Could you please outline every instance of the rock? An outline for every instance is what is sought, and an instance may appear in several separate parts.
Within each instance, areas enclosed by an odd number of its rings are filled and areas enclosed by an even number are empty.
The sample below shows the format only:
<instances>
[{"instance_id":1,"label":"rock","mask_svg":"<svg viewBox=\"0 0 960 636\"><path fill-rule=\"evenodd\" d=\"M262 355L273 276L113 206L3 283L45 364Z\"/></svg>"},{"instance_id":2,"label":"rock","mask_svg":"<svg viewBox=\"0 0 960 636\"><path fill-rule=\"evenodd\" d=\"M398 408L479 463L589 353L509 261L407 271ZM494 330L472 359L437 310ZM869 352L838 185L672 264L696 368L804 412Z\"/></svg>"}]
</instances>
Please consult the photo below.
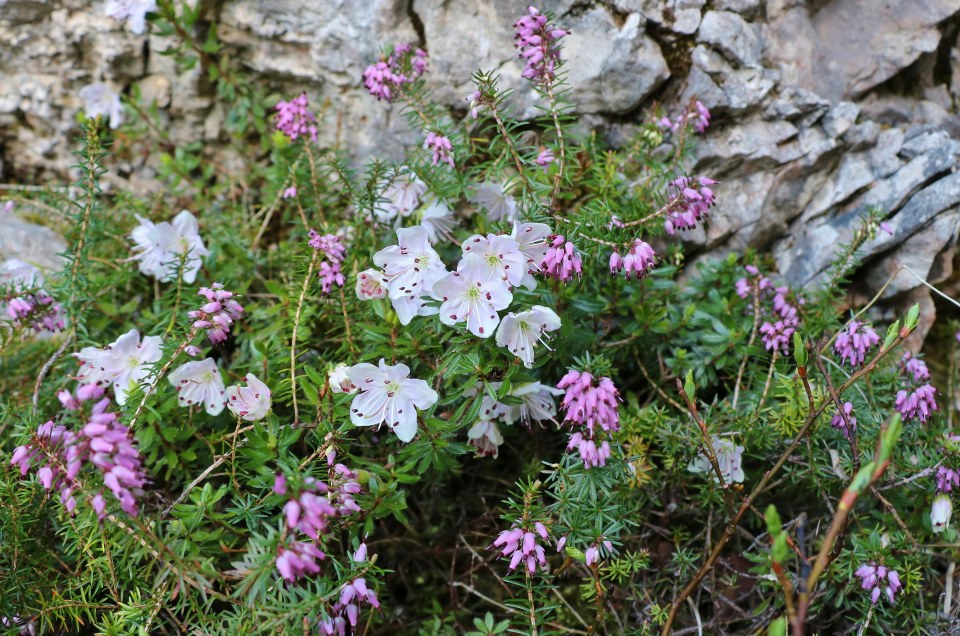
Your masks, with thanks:
<instances>
[{"instance_id":1,"label":"rock","mask_svg":"<svg viewBox=\"0 0 960 636\"><path fill-rule=\"evenodd\" d=\"M855 124L860 112L860 108L855 103L843 101L836 104L825 116L823 122L823 127L826 133L832 137L836 138L841 136Z\"/></svg>"},{"instance_id":2,"label":"rock","mask_svg":"<svg viewBox=\"0 0 960 636\"><path fill-rule=\"evenodd\" d=\"M4 213L0 210L0 260L19 259L47 271L60 269L64 263L58 254L66 251L67 246L64 240L54 231L44 226L28 222L13 213Z\"/></svg>"},{"instance_id":3,"label":"rock","mask_svg":"<svg viewBox=\"0 0 960 636\"><path fill-rule=\"evenodd\" d=\"M146 76L138 82L143 103L155 106L162 109L166 108L170 105L172 92L172 85L169 79L163 75L157 74Z\"/></svg>"},{"instance_id":4,"label":"rock","mask_svg":"<svg viewBox=\"0 0 960 636\"><path fill-rule=\"evenodd\" d=\"M742 67L754 67L759 66L764 44L754 26L748 23L738 14L727 11L708 11L703 18L698 35L698 42L707 44L719 51L732 62Z\"/></svg>"},{"instance_id":5,"label":"rock","mask_svg":"<svg viewBox=\"0 0 960 636\"><path fill-rule=\"evenodd\" d=\"M727 11L739 14L747 19L753 18L757 14L760 4L760 0L715 0L711 5L713 9L721 11Z\"/></svg>"},{"instance_id":6,"label":"rock","mask_svg":"<svg viewBox=\"0 0 960 636\"><path fill-rule=\"evenodd\" d=\"M578 61L568 67L572 98L581 112L626 113L634 109L669 77L669 70L658 45L642 32L641 17L638 13L630 14L619 30L606 9L596 8L586 13L573 25L565 50L570 59Z\"/></svg>"}]
</instances>

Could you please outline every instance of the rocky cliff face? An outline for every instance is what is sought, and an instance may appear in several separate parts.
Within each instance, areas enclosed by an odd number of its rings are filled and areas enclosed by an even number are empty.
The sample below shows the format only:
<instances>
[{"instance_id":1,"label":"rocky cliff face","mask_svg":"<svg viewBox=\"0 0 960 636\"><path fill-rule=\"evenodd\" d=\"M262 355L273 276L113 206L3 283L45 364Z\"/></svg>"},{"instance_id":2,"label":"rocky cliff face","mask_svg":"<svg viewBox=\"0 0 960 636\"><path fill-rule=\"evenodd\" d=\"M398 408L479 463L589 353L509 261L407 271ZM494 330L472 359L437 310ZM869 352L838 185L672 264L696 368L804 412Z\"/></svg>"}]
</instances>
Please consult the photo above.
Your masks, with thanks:
<instances>
[{"instance_id":1,"label":"rocky cliff face","mask_svg":"<svg viewBox=\"0 0 960 636\"><path fill-rule=\"evenodd\" d=\"M883 207L895 232L868 245L871 260L862 281L864 290L878 290L888 276L907 266L883 293L888 298L932 303L918 276L955 291L953 263L960 218L960 176L955 174L960 154L960 121L955 114L960 91L960 0L809 0L608 0L601 2L546 0L542 5L572 30L565 47L574 99L586 125L601 131L614 143L623 137L654 98L675 109L695 95L713 111L715 122L700 145L695 171L721 180L719 208L706 227L685 238L706 254L752 247L772 250L788 283L798 286L817 281L837 243L849 238L859 212L871 206ZM512 0L330 0L308 3L291 0L205 0L205 15L216 22L227 49L271 89L287 95L303 89L322 104L322 141L347 146L358 159L377 153L395 156L415 138L394 111L366 95L359 78L384 42L416 41L431 53L429 80L440 100L463 114L474 68L498 68L522 111L532 115L533 98L514 55L511 24L525 6ZM136 36L103 15L102 5L81 0L0 0L0 57L0 172L5 182L34 182L65 175L72 160L70 148L81 85L104 80L127 92L135 86L162 111L174 141L203 140L227 156L222 105L217 105L200 69L178 74L172 60L157 53L169 46L158 35ZM151 188L152 158L131 158L115 172L145 188ZM3 256L15 255L9 241L0 241Z\"/></svg>"}]
</instances>

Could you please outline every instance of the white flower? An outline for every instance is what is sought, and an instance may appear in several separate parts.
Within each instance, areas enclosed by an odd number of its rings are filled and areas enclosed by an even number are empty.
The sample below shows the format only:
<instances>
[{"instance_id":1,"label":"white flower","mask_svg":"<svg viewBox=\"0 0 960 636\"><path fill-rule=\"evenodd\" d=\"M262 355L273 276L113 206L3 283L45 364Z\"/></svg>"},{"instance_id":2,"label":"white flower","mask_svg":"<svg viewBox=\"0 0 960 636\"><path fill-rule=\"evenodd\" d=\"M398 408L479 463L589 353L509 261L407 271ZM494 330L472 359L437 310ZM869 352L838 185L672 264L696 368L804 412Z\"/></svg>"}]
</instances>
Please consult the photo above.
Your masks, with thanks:
<instances>
[{"instance_id":1,"label":"white flower","mask_svg":"<svg viewBox=\"0 0 960 636\"><path fill-rule=\"evenodd\" d=\"M142 342L138 331L134 329L121 336L113 343L103 349L92 347L86 347L74 355L80 362L77 379L82 384L113 385L116 401L120 405L124 405L128 393L152 376L153 366L162 356L162 339L158 336L145 336Z\"/></svg>"},{"instance_id":2,"label":"white flower","mask_svg":"<svg viewBox=\"0 0 960 636\"><path fill-rule=\"evenodd\" d=\"M484 182L476 187L470 200L486 209L488 217L491 221L505 220L511 222L515 220L518 212L515 200L506 191L502 183Z\"/></svg>"},{"instance_id":3,"label":"white flower","mask_svg":"<svg viewBox=\"0 0 960 636\"><path fill-rule=\"evenodd\" d=\"M157 224L138 216L140 223L129 236L135 243L135 257L139 262L139 271L145 275L154 277L161 281L175 280L180 266L181 257L184 257L183 278L184 282L193 283L202 264L202 257L210 254L199 235L197 219L188 211L183 209L171 222L164 222Z\"/></svg>"},{"instance_id":4,"label":"white flower","mask_svg":"<svg viewBox=\"0 0 960 636\"><path fill-rule=\"evenodd\" d=\"M503 438L496 423L491 421L481 420L473 425L467 433L468 443L476 448L479 455L498 457L499 446L503 444Z\"/></svg>"},{"instance_id":5,"label":"white flower","mask_svg":"<svg viewBox=\"0 0 960 636\"><path fill-rule=\"evenodd\" d=\"M742 483L745 477L742 467L742 455L744 447L735 444L732 440L714 437L712 443L721 472L726 483ZM688 466L688 470L695 473L706 472L713 474L714 479L717 480L712 464L705 454L699 454Z\"/></svg>"},{"instance_id":6,"label":"white flower","mask_svg":"<svg viewBox=\"0 0 960 636\"><path fill-rule=\"evenodd\" d=\"M534 360L534 350L537 342L541 342L549 349L545 342L547 338L546 333L560 328L561 323L560 319L554 311L544 306L535 305L529 310L517 313L510 313L505 316L496 333L496 344L505 347L515 355L521 359L527 368L532 368Z\"/></svg>"},{"instance_id":7,"label":"white flower","mask_svg":"<svg viewBox=\"0 0 960 636\"><path fill-rule=\"evenodd\" d=\"M373 258L375 264L383 269L384 279L391 299L406 297L418 297L429 291L437 280L446 274L446 269L437 252L430 246L426 231L422 226L397 229L398 245L388 247L376 253Z\"/></svg>"},{"instance_id":8,"label":"white flower","mask_svg":"<svg viewBox=\"0 0 960 636\"><path fill-rule=\"evenodd\" d=\"M414 174L406 172L400 172L382 192L382 202L374 211L377 219L383 222L387 222L398 216L404 217L408 216L418 207L421 197L427 190L427 185Z\"/></svg>"},{"instance_id":9,"label":"white flower","mask_svg":"<svg viewBox=\"0 0 960 636\"><path fill-rule=\"evenodd\" d=\"M477 337L486 338L492 335L500 320L498 311L505 309L512 300L512 294L504 282L497 280L487 280L485 272L474 264L465 263L466 259L460 263L465 267L442 278L433 285L433 295L442 302L439 311L440 320L444 324L452 326L460 322L466 322L467 329Z\"/></svg>"},{"instance_id":10,"label":"white flower","mask_svg":"<svg viewBox=\"0 0 960 636\"><path fill-rule=\"evenodd\" d=\"M209 357L201 361L194 361L186 363L171 373L167 380L178 390L178 403L182 406L189 406L203 404L207 413L212 416L219 414L225 406L225 392L224 383L219 370L214 360Z\"/></svg>"},{"instance_id":11,"label":"white flower","mask_svg":"<svg viewBox=\"0 0 960 636\"><path fill-rule=\"evenodd\" d=\"M488 234L487 238L476 234L463 241L462 248L465 258L475 259L480 270L486 274L486 280L502 280L512 286L519 285L527 270L526 258L520 250L519 245L515 240L505 235Z\"/></svg>"},{"instance_id":12,"label":"white flower","mask_svg":"<svg viewBox=\"0 0 960 636\"><path fill-rule=\"evenodd\" d=\"M952 514L952 502L949 495L943 494L939 494L934 500L931 511L930 517L933 533L941 533L949 527Z\"/></svg>"},{"instance_id":13,"label":"white flower","mask_svg":"<svg viewBox=\"0 0 960 636\"><path fill-rule=\"evenodd\" d=\"M547 237L551 234L552 230L546 224L524 222L514 224L511 236L518 244L520 250L527 262L527 270L520 284L530 290L535 289L537 284L534 274L539 272L543 261L549 248Z\"/></svg>"},{"instance_id":14,"label":"white flower","mask_svg":"<svg viewBox=\"0 0 960 636\"><path fill-rule=\"evenodd\" d=\"M226 403L229 410L236 415L246 421L255 421L263 419L271 408L271 390L252 373L248 373L246 377L247 387L242 387L238 385L231 386L226 389Z\"/></svg>"},{"instance_id":15,"label":"white flower","mask_svg":"<svg viewBox=\"0 0 960 636\"><path fill-rule=\"evenodd\" d=\"M109 120L111 129L115 129L123 122L123 112L119 94L115 93L109 86L103 83L93 83L84 87L78 92L78 96L83 100L85 113L88 118L93 119L99 116Z\"/></svg>"},{"instance_id":16,"label":"white flower","mask_svg":"<svg viewBox=\"0 0 960 636\"><path fill-rule=\"evenodd\" d=\"M138 35L142 34L145 31L146 13L156 11L157 7L155 0L107 0L105 7L105 12L108 16L118 20L129 20L131 32Z\"/></svg>"},{"instance_id":17,"label":"white flower","mask_svg":"<svg viewBox=\"0 0 960 636\"><path fill-rule=\"evenodd\" d=\"M563 395L564 391L548 385L544 385L539 382L533 382L518 385L512 388L509 395L522 399L522 404L509 406L502 419L508 424L512 424L518 419L524 424L528 424L532 421L552 421L556 415L556 407L553 396Z\"/></svg>"},{"instance_id":18,"label":"white flower","mask_svg":"<svg viewBox=\"0 0 960 636\"><path fill-rule=\"evenodd\" d=\"M331 389L335 393L341 393L352 394L357 392L357 388L350 379L349 374L349 367L341 363L329 372L328 379L328 383Z\"/></svg>"},{"instance_id":19,"label":"white flower","mask_svg":"<svg viewBox=\"0 0 960 636\"><path fill-rule=\"evenodd\" d=\"M425 228L429 242L435 244L444 238L450 237L453 229L456 225L452 210L444 203L434 197L422 211L421 216L420 225Z\"/></svg>"},{"instance_id":20,"label":"white flower","mask_svg":"<svg viewBox=\"0 0 960 636\"><path fill-rule=\"evenodd\" d=\"M361 300L370 300L384 298L388 294L382 271L370 268L362 272L357 275L356 291L357 297Z\"/></svg>"},{"instance_id":21,"label":"white flower","mask_svg":"<svg viewBox=\"0 0 960 636\"><path fill-rule=\"evenodd\" d=\"M417 431L417 409L424 410L437 402L438 394L423 380L409 378L410 368L403 364L388 366L382 358L378 367L368 363L357 364L348 369L348 376L360 392L353 400L351 407L351 422L356 426L376 426L384 422L405 443L413 439Z\"/></svg>"},{"instance_id":22,"label":"white flower","mask_svg":"<svg viewBox=\"0 0 960 636\"><path fill-rule=\"evenodd\" d=\"M399 322L406 327L415 316L428 316L437 314L439 310L437 306L428 304L430 299L424 297L411 295L391 300L392 305L398 316Z\"/></svg>"}]
</instances>

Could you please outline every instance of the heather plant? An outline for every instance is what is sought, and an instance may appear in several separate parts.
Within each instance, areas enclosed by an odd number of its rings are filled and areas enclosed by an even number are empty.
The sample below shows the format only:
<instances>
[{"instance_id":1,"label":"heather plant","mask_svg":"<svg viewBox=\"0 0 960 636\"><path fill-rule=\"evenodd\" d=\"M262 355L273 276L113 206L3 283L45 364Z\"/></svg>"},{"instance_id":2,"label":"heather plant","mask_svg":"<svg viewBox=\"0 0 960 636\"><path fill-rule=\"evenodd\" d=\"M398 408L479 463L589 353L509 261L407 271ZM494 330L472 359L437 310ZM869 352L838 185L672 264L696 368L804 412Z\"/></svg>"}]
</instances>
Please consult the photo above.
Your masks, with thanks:
<instances>
[{"instance_id":1,"label":"heather plant","mask_svg":"<svg viewBox=\"0 0 960 636\"><path fill-rule=\"evenodd\" d=\"M933 633L959 624L951 594L955 533L950 524L953 491L960 483L960 438L951 431L958 340L931 361L903 346L920 323L917 305L898 315L846 303L847 278L859 264L859 247L883 229L881 209L866 213L818 286L790 289L767 258L751 252L691 262L681 239L708 222L716 198L731 195L712 176L688 173L696 137L710 132L711 113L696 99L678 113L654 109L626 144L616 149L578 127L565 77L564 28L532 6L513 26L525 81L538 97L541 116L525 122L496 72L478 70L463 113L439 105L428 88L430 53L411 43L389 44L359 79L383 108L394 108L423 140L399 162L375 157L360 167L316 141L322 124L306 92L268 98L221 53L214 24L198 39L199 9L134 1L108 3L110 16L177 38L168 53L187 66L200 63L229 107L235 144L253 149L243 175L214 169L197 146L173 147L138 96L94 94L77 145L79 179L72 189L38 191L17 205L57 210L69 247L60 273L9 260L0 267L0 447L7 458L0 479L0 618L10 633L630 634L675 633ZM101 190L102 176L133 148L162 148L168 192L157 198Z\"/></svg>"}]
</instances>

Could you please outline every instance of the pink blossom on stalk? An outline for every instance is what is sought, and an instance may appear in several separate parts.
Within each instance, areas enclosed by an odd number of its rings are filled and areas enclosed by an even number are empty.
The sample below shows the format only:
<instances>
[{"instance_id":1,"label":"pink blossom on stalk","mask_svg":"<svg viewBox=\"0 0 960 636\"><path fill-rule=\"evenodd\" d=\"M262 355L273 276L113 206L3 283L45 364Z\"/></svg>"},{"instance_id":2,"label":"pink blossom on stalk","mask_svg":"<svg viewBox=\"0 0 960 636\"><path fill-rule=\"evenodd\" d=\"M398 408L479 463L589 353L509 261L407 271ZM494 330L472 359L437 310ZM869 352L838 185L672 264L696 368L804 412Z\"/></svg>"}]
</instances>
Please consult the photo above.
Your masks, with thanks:
<instances>
[{"instance_id":1,"label":"pink blossom on stalk","mask_svg":"<svg viewBox=\"0 0 960 636\"><path fill-rule=\"evenodd\" d=\"M447 163L451 168L455 167L453 156L453 147L448 137L433 131L429 131L423 144L423 148L432 151L432 165L436 166L441 162Z\"/></svg>"},{"instance_id":2,"label":"pink blossom on stalk","mask_svg":"<svg viewBox=\"0 0 960 636\"><path fill-rule=\"evenodd\" d=\"M536 572L538 565L545 573L548 569L545 552L539 541L549 541L549 535L545 526L538 521L532 529L525 530L515 526L508 530L503 531L492 544L490 548L500 548L500 558L510 557L509 570L513 571L520 565L525 566L528 572L532 574Z\"/></svg>"},{"instance_id":3,"label":"pink blossom on stalk","mask_svg":"<svg viewBox=\"0 0 960 636\"><path fill-rule=\"evenodd\" d=\"M555 159L553 151L548 148L546 148L540 151L535 161L537 165L546 170L547 170L549 166Z\"/></svg>"},{"instance_id":4,"label":"pink blossom on stalk","mask_svg":"<svg viewBox=\"0 0 960 636\"><path fill-rule=\"evenodd\" d=\"M276 129L283 133L292 141L303 135L308 135L313 143L317 141L316 117L308 107L308 101L305 91L297 97L288 102L280 101L276 106L277 113L275 117L275 123Z\"/></svg>"},{"instance_id":5,"label":"pink blossom on stalk","mask_svg":"<svg viewBox=\"0 0 960 636\"><path fill-rule=\"evenodd\" d=\"M297 190L296 186L291 186L283 191L282 196L283 199L289 199L297 196Z\"/></svg>"},{"instance_id":6,"label":"pink blossom on stalk","mask_svg":"<svg viewBox=\"0 0 960 636\"><path fill-rule=\"evenodd\" d=\"M10 288L10 296L0 296L0 310L12 319L16 326L28 326L39 332L44 330L53 332L62 330L66 325L61 305L39 287L43 284L43 277L40 271L32 265L17 259L9 259L0 263L0 285Z\"/></svg>"},{"instance_id":7,"label":"pink blossom on stalk","mask_svg":"<svg viewBox=\"0 0 960 636\"><path fill-rule=\"evenodd\" d=\"M733 440L723 437L712 437L712 443L721 473L726 483L742 483L746 477L742 467L742 458L744 447L736 444ZM700 453L687 467L690 472L699 473L710 473L715 481L719 481L710 461L704 453Z\"/></svg>"},{"instance_id":8,"label":"pink blossom on stalk","mask_svg":"<svg viewBox=\"0 0 960 636\"><path fill-rule=\"evenodd\" d=\"M898 392L895 402L895 408L902 415L904 420L919 419L921 424L926 422L931 413L940 411L935 399L936 389L929 383L916 388L913 392L902 390Z\"/></svg>"},{"instance_id":9,"label":"pink blossom on stalk","mask_svg":"<svg viewBox=\"0 0 960 636\"><path fill-rule=\"evenodd\" d=\"M550 246L541 264L541 269L545 275L552 277L562 282L566 282L572 279L575 273L578 277L582 275L582 260L572 242L565 239L564 235L553 235L548 238Z\"/></svg>"},{"instance_id":10,"label":"pink blossom on stalk","mask_svg":"<svg viewBox=\"0 0 960 636\"><path fill-rule=\"evenodd\" d=\"M686 125L691 125L697 133L702 134L710 124L711 115L709 110L701 101L697 100L688 107L687 111L677 117L675 122L666 116L662 117L658 123L660 127L673 133L676 133Z\"/></svg>"},{"instance_id":11,"label":"pink blossom on stalk","mask_svg":"<svg viewBox=\"0 0 960 636\"><path fill-rule=\"evenodd\" d=\"M864 362L866 355L871 348L880 342L880 338L874 329L859 321L852 321L847 328L838 335L834 345L834 352L840 356L841 362L846 362L852 367L858 367Z\"/></svg>"},{"instance_id":12,"label":"pink blossom on stalk","mask_svg":"<svg viewBox=\"0 0 960 636\"><path fill-rule=\"evenodd\" d=\"M710 186L719 182L707 177L700 177L696 179L688 177L680 177L669 184L672 192L668 201L665 219L665 228L668 234L672 234L677 230L683 231L695 228L698 222L706 218L709 214L710 209L715 203L715 196Z\"/></svg>"},{"instance_id":13,"label":"pink blossom on stalk","mask_svg":"<svg viewBox=\"0 0 960 636\"><path fill-rule=\"evenodd\" d=\"M341 589L340 597L330 610L329 615L319 622L319 626L321 634L345 636L347 632L347 624L355 628L359 619L360 606L365 603L376 609L380 609L380 603L376 594L368 585L364 578L357 577L345 584ZM364 563L367 559L367 545L362 543L353 556L354 563Z\"/></svg>"},{"instance_id":14,"label":"pink blossom on stalk","mask_svg":"<svg viewBox=\"0 0 960 636\"><path fill-rule=\"evenodd\" d=\"M321 235L311 228L309 232L309 246L323 254L325 260L321 261L318 270L318 276L321 281L321 292L329 295L334 284L342 288L346 282L341 270L341 264L345 256L345 248L337 236L330 234Z\"/></svg>"},{"instance_id":15,"label":"pink blossom on stalk","mask_svg":"<svg viewBox=\"0 0 960 636\"><path fill-rule=\"evenodd\" d=\"M412 82L425 72L427 68L427 53L420 48L414 49L413 44L405 43L394 46L393 52L388 55L382 55L380 60L368 66L363 73L364 85L370 93L379 100L392 101L395 96L396 91L404 85Z\"/></svg>"},{"instance_id":16,"label":"pink blossom on stalk","mask_svg":"<svg viewBox=\"0 0 960 636\"><path fill-rule=\"evenodd\" d=\"M289 542L286 546L279 546L277 551L276 566L284 580L291 583L302 577L319 573L320 567L317 562L324 559L327 555L311 542L294 540Z\"/></svg>"},{"instance_id":17,"label":"pink blossom on stalk","mask_svg":"<svg viewBox=\"0 0 960 636\"><path fill-rule=\"evenodd\" d=\"M576 449L582 460L586 468L606 465L606 461L612 455L608 440L603 440L599 446L593 438L584 436L581 432L573 433L567 446L567 450L572 450Z\"/></svg>"},{"instance_id":18,"label":"pink blossom on stalk","mask_svg":"<svg viewBox=\"0 0 960 636\"><path fill-rule=\"evenodd\" d=\"M222 283L214 283L212 288L202 287L197 294L203 296L207 301L200 309L188 312L188 317L194 320L193 328L207 331L207 335L211 342L215 344L223 342L228 338L231 326L235 321L240 319L244 311L243 307L233 299L234 294L224 289Z\"/></svg>"},{"instance_id":19,"label":"pink blossom on stalk","mask_svg":"<svg viewBox=\"0 0 960 636\"><path fill-rule=\"evenodd\" d=\"M905 352L901 360L903 367L903 372L908 375L912 375L913 382L927 382L930 378L930 374L927 366L923 360L913 357L910 352Z\"/></svg>"},{"instance_id":20,"label":"pink blossom on stalk","mask_svg":"<svg viewBox=\"0 0 960 636\"><path fill-rule=\"evenodd\" d=\"M604 377L595 385L593 375L585 371L581 372L570 369L557 385L558 389L566 390L560 407L566 412L563 421L584 426L592 436L597 427L610 433L619 430L619 415L618 410L619 392L610 378Z\"/></svg>"},{"instance_id":21,"label":"pink blossom on stalk","mask_svg":"<svg viewBox=\"0 0 960 636\"><path fill-rule=\"evenodd\" d=\"M937 487L938 492L945 493L950 492L956 487L960 487L960 472L954 469L944 466L940 466L937 471L936 475Z\"/></svg>"},{"instance_id":22,"label":"pink blossom on stalk","mask_svg":"<svg viewBox=\"0 0 960 636\"><path fill-rule=\"evenodd\" d=\"M831 421L831 426L836 429L842 431L845 436L849 437L852 431L856 429L857 421L853 414L853 405L850 401L844 403L843 408L843 415L838 411L833 417ZM844 419L844 414L846 417L846 422Z\"/></svg>"},{"instance_id":23,"label":"pink blossom on stalk","mask_svg":"<svg viewBox=\"0 0 960 636\"><path fill-rule=\"evenodd\" d=\"M622 259L621 266L628 281L633 274L637 279L643 278L656 264L656 254L650 245L640 239L636 239L627 254ZM611 272L614 272L614 266L613 257L611 257ZM619 266L616 271L621 271Z\"/></svg>"},{"instance_id":24,"label":"pink blossom on stalk","mask_svg":"<svg viewBox=\"0 0 960 636\"><path fill-rule=\"evenodd\" d=\"M535 82L549 81L554 78L556 66L560 58L560 50L557 44L558 40L567 35L567 31L548 24L547 16L543 15L535 7L529 6L527 15L522 17L514 24L515 30L516 48L520 51L519 55L526 63L522 76Z\"/></svg>"},{"instance_id":25,"label":"pink blossom on stalk","mask_svg":"<svg viewBox=\"0 0 960 636\"><path fill-rule=\"evenodd\" d=\"M481 100L482 96L481 91L476 90L467 95L466 99L469 103L469 109L473 119L478 119L479 109L482 104Z\"/></svg>"},{"instance_id":26,"label":"pink blossom on stalk","mask_svg":"<svg viewBox=\"0 0 960 636\"><path fill-rule=\"evenodd\" d=\"M871 602L875 604L880 598L881 590L891 604L895 603L895 596L903 588L896 571L871 561L862 565L856 570L855 575L861 579L862 590L871 590Z\"/></svg>"},{"instance_id":27,"label":"pink blossom on stalk","mask_svg":"<svg viewBox=\"0 0 960 636\"><path fill-rule=\"evenodd\" d=\"M766 350L771 351L780 350L785 353L788 349L788 345L795 330L794 326L787 322L779 320L774 322L767 321L762 324L759 330L762 336L762 341Z\"/></svg>"},{"instance_id":28,"label":"pink blossom on stalk","mask_svg":"<svg viewBox=\"0 0 960 636\"><path fill-rule=\"evenodd\" d=\"M281 473L276 473L274 483L272 489L275 494L281 495L285 495L287 492L287 481L285 476Z\"/></svg>"}]
</instances>

